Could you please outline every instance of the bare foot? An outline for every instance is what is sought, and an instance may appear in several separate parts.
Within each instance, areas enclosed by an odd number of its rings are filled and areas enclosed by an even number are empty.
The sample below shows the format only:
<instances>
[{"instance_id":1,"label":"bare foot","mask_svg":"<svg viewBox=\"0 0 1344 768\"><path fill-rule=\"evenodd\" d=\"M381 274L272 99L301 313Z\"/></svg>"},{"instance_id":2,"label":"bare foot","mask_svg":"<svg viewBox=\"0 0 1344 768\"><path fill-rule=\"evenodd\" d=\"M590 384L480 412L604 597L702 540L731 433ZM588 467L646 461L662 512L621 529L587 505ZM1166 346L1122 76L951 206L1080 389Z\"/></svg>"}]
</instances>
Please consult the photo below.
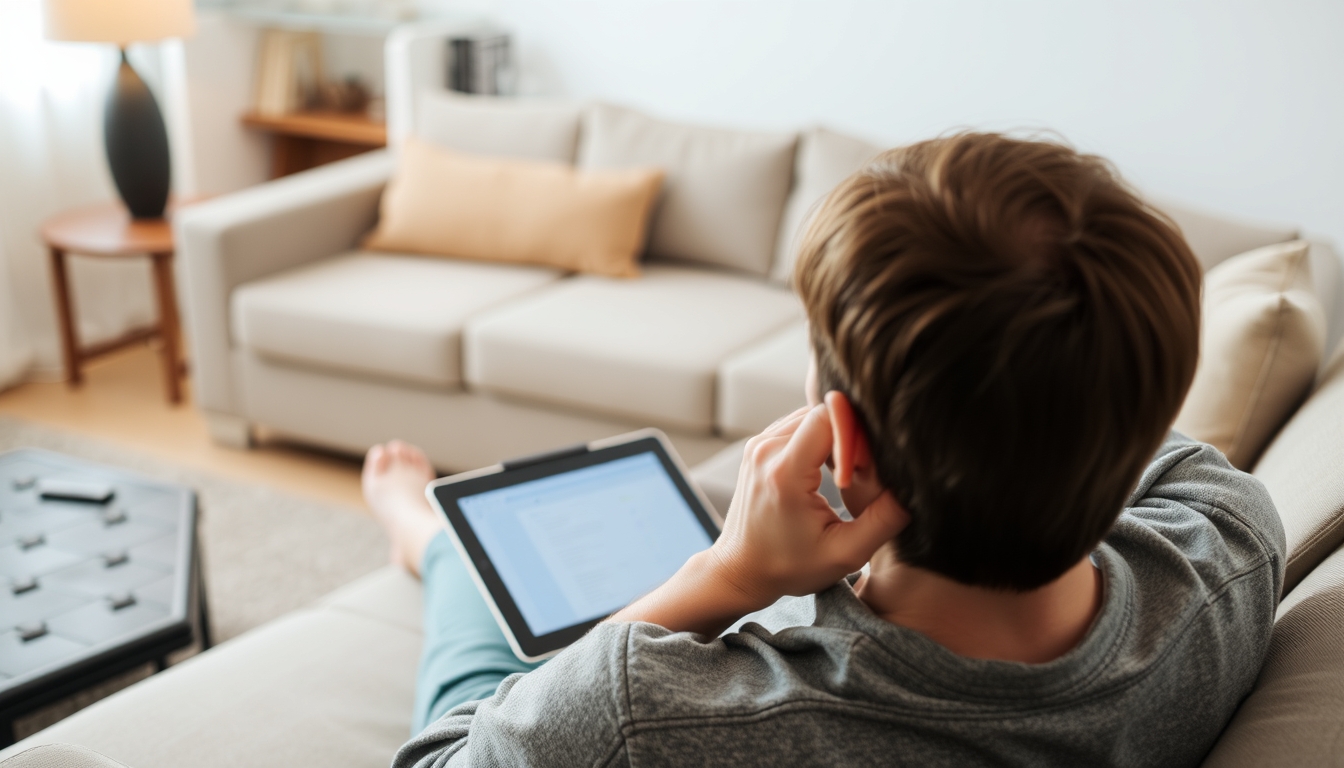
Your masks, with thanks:
<instances>
[{"instance_id":1,"label":"bare foot","mask_svg":"<svg viewBox=\"0 0 1344 768\"><path fill-rule=\"evenodd\" d=\"M363 494L376 519L382 524L391 542L391 561L419 577L424 552L430 541L442 528L441 522L425 497L425 487L436 476L425 454L418 448L399 440L394 440L384 445L376 445L367 452L362 472Z\"/></svg>"}]
</instances>

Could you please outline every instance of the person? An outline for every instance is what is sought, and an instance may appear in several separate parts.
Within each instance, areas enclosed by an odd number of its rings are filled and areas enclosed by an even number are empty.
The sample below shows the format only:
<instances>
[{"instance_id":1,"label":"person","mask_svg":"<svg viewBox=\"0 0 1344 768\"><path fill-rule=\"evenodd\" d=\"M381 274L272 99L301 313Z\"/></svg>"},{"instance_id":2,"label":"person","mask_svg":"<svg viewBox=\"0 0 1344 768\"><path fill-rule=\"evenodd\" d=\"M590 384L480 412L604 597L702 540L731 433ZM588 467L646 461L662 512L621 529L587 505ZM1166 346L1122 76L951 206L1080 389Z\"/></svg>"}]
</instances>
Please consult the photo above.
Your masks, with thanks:
<instances>
[{"instance_id":1,"label":"person","mask_svg":"<svg viewBox=\"0 0 1344 768\"><path fill-rule=\"evenodd\" d=\"M423 453L399 441L370 450L363 477L368 501L391 535L394 559L423 578L426 618L414 737L395 755L394 766L973 765L1196 765L1253 684L1266 651L1284 569L1285 536L1266 490L1211 448L1170 431L1198 357L1200 270L1175 225L1132 192L1106 162L1055 142L966 132L889 151L839 185L817 210L800 243L796 282L811 328L809 404L748 441L735 494L720 537L661 586L616 614L538 669L514 658L422 495L433 473ZM817 491L827 464L853 518L837 516Z\"/></svg>"}]
</instances>

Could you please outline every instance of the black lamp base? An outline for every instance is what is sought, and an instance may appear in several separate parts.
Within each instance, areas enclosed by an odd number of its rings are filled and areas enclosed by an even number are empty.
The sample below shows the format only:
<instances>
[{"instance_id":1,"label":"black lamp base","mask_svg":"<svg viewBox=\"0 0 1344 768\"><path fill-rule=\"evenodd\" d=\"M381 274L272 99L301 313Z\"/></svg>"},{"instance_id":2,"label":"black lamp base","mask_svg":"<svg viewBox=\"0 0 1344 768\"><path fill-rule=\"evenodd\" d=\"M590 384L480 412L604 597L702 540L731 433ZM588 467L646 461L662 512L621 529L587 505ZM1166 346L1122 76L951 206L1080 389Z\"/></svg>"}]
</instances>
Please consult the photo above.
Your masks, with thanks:
<instances>
[{"instance_id":1,"label":"black lamp base","mask_svg":"<svg viewBox=\"0 0 1344 768\"><path fill-rule=\"evenodd\" d=\"M106 152L111 174L121 197L134 218L161 218L165 211L169 192L171 171L167 134L160 110L152 93L128 62L123 48L119 68L114 85L107 99L104 120L104 135Z\"/></svg>"}]
</instances>

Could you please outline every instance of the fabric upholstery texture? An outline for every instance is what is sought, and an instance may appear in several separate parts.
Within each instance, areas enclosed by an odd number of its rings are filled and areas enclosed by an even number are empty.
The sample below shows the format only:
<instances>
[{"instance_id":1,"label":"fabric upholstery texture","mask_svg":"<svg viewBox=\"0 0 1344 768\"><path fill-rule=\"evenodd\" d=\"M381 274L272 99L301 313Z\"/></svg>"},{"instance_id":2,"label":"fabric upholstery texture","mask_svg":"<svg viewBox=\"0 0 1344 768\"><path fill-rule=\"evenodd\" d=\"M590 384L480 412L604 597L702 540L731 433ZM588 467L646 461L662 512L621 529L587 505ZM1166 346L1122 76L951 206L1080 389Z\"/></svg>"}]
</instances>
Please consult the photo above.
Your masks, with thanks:
<instances>
[{"instance_id":1,"label":"fabric upholstery texture","mask_svg":"<svg viewBox=\"0 0 1344 768\"><path fill-rule=\"evenodd\" d=\"M395 173L383 195L379 225L364 244L369 249L435 254L500 263L536 264L598 274L630 277L639 274L636 262L643 249L650 212L661 186L662 172L649 167L580 171L566 164L475 156L439 148L412 138L403 145Z\"/></svg>"},{"instance_id":2,"label":"fabric upholstery texture","mask_svg":"<svg viewBox=\"0 0 1344 768\"><path fill-rule=\"evenodd\" d=\"M692 261L762 275L768 274L793 167L796 135L791 133L764 133L708 128L661 121L634 111L608 105L595 105L586 114L578 158L581 168L598 169L656 166L666 171L663 193L653 216L648 247L650 256Z\"/></svg>"},{"instance_id":3,"label":"fabric upholstery texture","mask_svg":"<svg viewBox=\"0 0 1344 768\"><path fill-rule=\"evenodd\" d=\"M1241 217L1232 217L1210 213L1173 201L1157 199L1152 202L1175 221L1204 269L1208 270L1231 257L1260 247L1295 240L1298 236L1298 229L1290 225L1263 223Z\"/></svg>"},{"instance_id":4,"label":"fabric upholstery texture","mask_svg":"<svg viewBox=\"0 0 1344 768\"><path fill-rule=\"evenodd\" d=\"M127 768L124 764L93 751L76 745L64 744L53 744L33 747L0 761L0 768Z\"/></svg>"},{"instance_id":5,"label":"fabric upholstery texture","mask_svg":"<svg viewBox=\"0 0 1344 768\"><path fill-rule=\"evenodd\" d=\"M468 318L486 308L522 296L558 279L561 273L553 269L501 265L409 255L350 253L250 283L236 290L231 303L234 341L265 356L341 371L403 380L418 385L455 386L461 382L461 332Z\"/></svg>"},{"instance_id":6,"label":"fabric upholstery texture","mask_svg":"<svg viewBox=\"0 0 1344 768\"><path fill-rule=\"evenodd\" d=\"M787 201L778 236L775 257L771 272L771 278L785 284L791 280L797 245L814 209L832 189L882 151L879 145L819 127L802 134L799 142L792 190Z\"/></svg>"},{"instance_id":7,"label":"fabric upholstery texture","mask_svg":"<svg viewBox=\"0 0 1344 768\"><path fill-rule=\"evenodd\" d=\"M583 106L573 103L462 94L444 90L426 90L421 93L417 113L416 135L422 140L441 147L473 154L543 160L573 164L577 150Z\"/></svg>"},{"instance_id":8,"label":"fabric upholstery texture","mask_svg":"<svg viewBox=\"0 0 1344 768\"><path fill-rule=\"evenodd\" d=\"M1235 467L1248 471L1270 439L1311 390L1324 350L1325 316L1313 289L1307 242L1295 241L1258 249L1232 258L1209 271L1205 278L1200 361L1193 384L1175 424L1178 430L1218 447Z\"/></svg>"},{"instance_id":9,"label":"fabric upholstery texture","mask_svg":"<svg viewBox=\"0 0 1344 768\"><path fill-rule=\"evenodd\" d=\"M716 421L721 433L744 436L757 434L777 419L806 404L804 388L810 357L810 349L806 322L798 322L732 356L720 366Z\"/></svg>"},{"instance_id":10,"label":"fabric upholstery texture","mask_svg":"<svg viewBox=\"0 0 1344 768\"><path fill-rule=\"evenodd\" d=\"M1253 474L1267 486L1282 519L1289 550L1284 589L1288 591L1344 540L1344 415L1344 344L1337 349L1321 382L1311 396L1281 430L1255 466Z\"/></svg>"},{"instance_id":11,"label":"fabric upholstery texture","mask_svg":"<svg viewBox=\"0 0 1344 768\"><path fill-rule=\"evenodd\" d=\"M73 743L101 752L135 768L204 768L320 766L334 768L387 765L389 758L407 738L414 693L413 686L421 639L420 633L333 607L297 611L109 697L0 753L4 757L42 743ZM383 581L390 591L419 593L418 583L406 578ZM387 600L403 604L417 598L393 594Z\"/></svg>"},{"instance_id":12,"label":"fabric upholstery texture","mask_svg":"<svg viewBox=\"0 0 1344 768\"><path fill-rule=\"evenodd\" d=\"M631 282L583 275L539 290L527 299L483 313L468 322L465 340L466 378L470 385L491 391L627 417L684 430L708 432L713 428L716 378L719 366L735 352L802 316L794 295L754 279L683 267L649 264L644 277Z\"/></svg>"},{"instance_id":13,"label":"fabric upholstery texture","mask_svg":"<svg viewBox=\"0 0 1344 768\"><path fill-rule=\"evenodd\" d=\"M1246 699L1203 765L1207 768L1256 768L1273 765L1338 766L1344 763L1344 632L1339 631L1344 624L1344 551L1337 551L1307 576L1281 603L1267 659L1252 694Z\"/></svg>"},{"instance_id":14,"label":"fabric upholstery texture","mask_svg":"<svg viewBox=\"0 0 1344 768\"><path fill-rule=\"evenodd\" d=\"M374 151L183 208L173 220L181 308L191 356L193 401L204 410L227 414L242 414L242 406L230 360L230 296L238 285L351 250L376 221L378 201L393 164L386 151Z\"/></svg>"}]
</instances>

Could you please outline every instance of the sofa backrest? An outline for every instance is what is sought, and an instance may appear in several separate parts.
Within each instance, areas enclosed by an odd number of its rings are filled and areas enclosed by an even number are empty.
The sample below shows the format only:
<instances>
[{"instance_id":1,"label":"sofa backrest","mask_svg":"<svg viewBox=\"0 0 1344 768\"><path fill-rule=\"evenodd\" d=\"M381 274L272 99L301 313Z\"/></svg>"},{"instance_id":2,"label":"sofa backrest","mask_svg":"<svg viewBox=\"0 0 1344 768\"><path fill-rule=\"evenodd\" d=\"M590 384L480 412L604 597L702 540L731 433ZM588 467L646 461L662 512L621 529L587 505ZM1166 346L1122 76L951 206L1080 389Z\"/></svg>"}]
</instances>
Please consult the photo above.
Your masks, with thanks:
<instances>
[{"instance_id":1,"label":"sofa backrest","mask_svg":"<svg viewBox=\"0 0 1344 768\"><path fill-rule=\"evenodd\" d=\"M770 272L786 197L789 193L797 139L794 133L742 131L671 122L653 118L638 111L597 103L586 111L577 164L585 168L660 167L665 173L663 191L650 225L648 252L651 257L694 262L765 276Z\"/></svg>"},{"instance_id":2,"label":"sofa backrest","mask_svg":"<svg viewBox=\"0 0 1344 768\"><path fill-rule=\"evenodd\" d=\"M461 95L445 90L426 90L420 94L420 103L416 113L415 135L422 140L450 149L472 154L514 157L572 164L576 158L583 108L571 102Z\"/></svg>"}]
</instances>

